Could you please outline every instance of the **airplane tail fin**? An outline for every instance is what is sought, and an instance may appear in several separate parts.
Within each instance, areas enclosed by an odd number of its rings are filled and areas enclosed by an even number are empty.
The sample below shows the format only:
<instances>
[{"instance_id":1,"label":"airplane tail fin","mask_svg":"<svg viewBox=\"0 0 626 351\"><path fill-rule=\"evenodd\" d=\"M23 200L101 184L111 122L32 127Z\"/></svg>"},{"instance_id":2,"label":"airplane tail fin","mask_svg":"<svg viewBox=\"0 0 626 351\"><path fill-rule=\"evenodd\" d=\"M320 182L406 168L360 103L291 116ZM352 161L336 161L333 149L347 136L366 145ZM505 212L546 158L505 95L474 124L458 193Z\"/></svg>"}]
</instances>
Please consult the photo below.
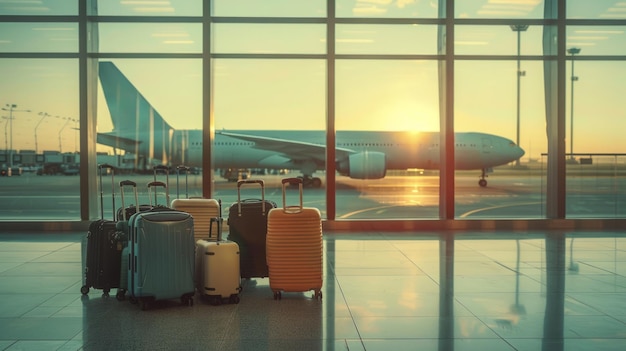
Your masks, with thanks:
<instances>
[{"instance_id":1,"label":"airplane tail fin","mask_svg":"<svg viewBox=\"0 0 626 351\"><path fill-rule=\"evenodd\" d=\"M99 140L106 141L107 145L125 150L131 153L144 156L163 164L167 164L170 159L171 151L171 139L175 131L162 117L137 89L112 62L103 61L99 63L99 77L113 124L113 131L107 134L107 138L99 138ZM127 142L134 139L135 144ZM115 142L116 137L120 142Z\"/></svg>"}]
</instances>

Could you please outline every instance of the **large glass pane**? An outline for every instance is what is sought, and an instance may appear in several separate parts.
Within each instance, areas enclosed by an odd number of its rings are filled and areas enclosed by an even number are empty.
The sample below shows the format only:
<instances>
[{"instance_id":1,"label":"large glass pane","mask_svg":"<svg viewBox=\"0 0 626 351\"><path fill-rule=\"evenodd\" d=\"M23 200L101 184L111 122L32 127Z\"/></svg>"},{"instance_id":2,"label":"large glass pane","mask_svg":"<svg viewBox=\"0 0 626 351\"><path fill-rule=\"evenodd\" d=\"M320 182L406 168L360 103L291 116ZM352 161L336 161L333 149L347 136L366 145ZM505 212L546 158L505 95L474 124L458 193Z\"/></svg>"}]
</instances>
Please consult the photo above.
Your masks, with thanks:
<instances>
[{"instance_id":1,"label":"large glass pane","mask_svg":"<svg viewBox=\"0 0 626 351\"><path fill-rule=\"evenodd\" d=\"M421 54L437 54L437 27L430 25L371 25L349 24L338 24L336 27L336 54L378 54L382 55Z\"/></svg>"},{"instance_id":2,"label":"large glass pane","mask_svg":"<svg viewBox=\"0 0 626 351\"><path fill-rule=\"evenodd\" d=\"M216 136L214 154L215 196L221 199L226 206L224 215L228 216L226 208L237 200L237 188L234 181L251 178L264 180L266 188L265 197L282 206L281 191L281 179L286 177L315 176L324 180L325 158L325 126L326 106L325 102L326 70L324 62L320 60L299 60L215 59L213 63L213 93ZM318 208L325 215L325 192L323 188L306 187L304 194L304 205ZM262 197L258 186L244 186L241 193L242 199ZM288 205L297 205L297 190L289 194Z\"/></svg>"},{"instance_id":3,"label":"large glass pane","mask_svg":"<svg viewBox=\"0 0 626 351\"><path fill-rule=\"evenodd\" d=\"M438 160L439 152L437 145L439 140L438 78L436 61L399 61L341 60L336 63L336 114L337 144L336 149L338 170L336 199L338 219L436 218L438 214L439 196Z\"/></svg>"},{"instance_id":4,"label":"large glass pane","mask_svg":"<svg viewBox=\"0 0 626 351\"><path fill-rule=\"evenodd\" d=\"M581 49L580 54L587 55L626 55L626 26L567 26L567 48L575 47ZM626 7L623 8L626 12Z\"/></svg>"},{"instance_id":5,"label":"large glass pane","mask_svg":"<svg viewBox=\"0 0 626 351\"><path fill-rule=\"evenodd\" d=\"M79 180L75 177L43 177L47 173L76 175L78 159L78 121L79 113L78 62L74 60L46 59L1 59L0 64L0 96L2 96L0 116L4 133L0 163L2 174L12 176L3 178L0 184L0 201L3 205L0 214L0 220L76 220L80 218Z\"/></svg>"},{"instance_id":6,"label":"large glass pane","mask_svg":"<svg viewBox=\"0 0 626 351\"><path fill-rule=\"evenodd\" d=\"M520 54L525 55L542 55L543 51L542 44L543 26L506 25L490 26L473 26L459 25L455 27L455 53L461 55L516 55L518 46L518 35L519 39Z\"/></svg>"},{"instance_id":7,"label":"large glass pane","mask_svg":"<svg viewBox=\"0 0 626 351\"><path fill-rule=\"evenodd\" d=\"M544 169L541 162L541 154L547 151L542 62L524 61L520 63L523 74L517 74L516 61L459 61L455 67L455 108L456 152L455 157L457 168L455 180L456 218L521 218L544 217L543 195ZM524 153L520 160L521 152L516 145L520 146ZM489 178L482 178L483 169ZM518 91L518 77L520 83Z\"/></svg>"},{"instance_id":8,"label":"large glass pane","mask_svg":"<svg viewBox=\"0 0 626 351\"><path fill-rule=\"evenodd\" d=\"M240 17L326 17L326 0L266 0L262 1L254 0L214 0L212 6L212 16Z\"/></svg>"},{"instance_id":9,"label":"large glass pane","mask_svg":"<svg viewBox=\"0 0 626 351\"><path fill-rule=\"evenodd\" d=\"M183 0L151 1L142 0L132 1L123 1L101 0L98 3L98 15L125 16L201 16L202 12L203 0Z\"/></svg>"},{"instance_id":10,"label":"large glass pane","mask_svg":"<svg viewBox=\"0 0 626 351\"><path fill-rule=\"evenodd\" d=\"M5 22L0 24L0 52L78 52L78 23L19 23Z\"/></svg>"},{"instance_id":11,"label":"large glass pane","mask_svg":"<svg viewBox=\"0 0 626 351\"><path fill-rule=\"evenodd\" d=\"M0 15L78 15L78 1L74 0L39 0L35 1L5 0L0 2Z\"/></svg>"},{"instance_id":12,"label":"large glass pane","mask_svg":"<svg viewBox=\"0 0 626 351\"><path fill-rule=\"evenodd\" d=\"M540 0L503 1L483 0L459 0L455 2L455 17L458 18L544 18L544 1Z\"/></svg>"},{"instance_id":13,"label":"large glass pane","mask_svg":"<svg viewBox=\"0 0 626 351\"><path fill-rule=\"evenodd\" d=\"M567 180L566 216L578 218L591 217L603 218L624 217L626 213L626 143L623 136L626 125L626 111L623 107L623 92L626 88L626 64L622 62L612 62L572 61L568 66L568 111L566 120Z\"/></svg>"},{"instance_id":14,"label":"large glass pane","mask_svg":"<svg viewBox=\"0 0 626 351\"><path fill-rule=\"evenodd\" d=\"M362 17L363 18L438 18L437 1L388 1L366 0L336 0L336 16L340 18Z\"/></svg>"},{"instance_id":15,"label":"large glass pane","mask_svg":"<svg viewBox=\"0 0 626 351\"><path fill-rule=\"evenodd\" d=\"M102 60L99 64L99 74L100 82L98 96L98 163L107 163L115 166L116 174L129 173L125 177L136 181L139 186L140 202L148 203L146 184L152 179L153 166L158 165L178 166L183 165L194 167L189 179L188 196L202 196L200 168L202 152L202 69L200 60L181 59L161 60L147 60L117 59L112 61ZM170 192L173 197L178 190L174 181L175 173L173 168L170 175ZM104 205L105 213L111 213L112 206ZM159 204L165 204L165 198L162 196L157 199ZM159 174L158 180L167 181L164 175ZM127 205L135 200L127 197ZM105 181L106 195L110 192Z\"/></svg>"},{"instance_id":16,"label":"large glass pane","mask_svg":"<svg viewBox=\"0 0 626 351\"><path fill-rule=\"evenodd\" d=\"M592 19L626 19L626 3L620 1L610 0L597 0L593 1L583 0L567 0L567 17L571 19L577 18Z\"/></svg>"},{"instance_id":17,"label":"large glass pane","mask_svg":"<svg viewBox=\"0 0 626 351\"><path fill-rule=\"evenodd\" d=\"M101 23L99 26L99 53L202 53L202 29L201 24L183 23Z\"/></svg>"},{"instance_id":18,"label":"large glass pane","mask_svg":"<svg viewBox=\"0 0 626 351\"><path fill-rule=\"evenodd\" d=\"M287 53L296 54L321 54L326 52L326 26L322 24L234 24L218 23L213 26L215 38L221 38L214 42L213 53L281 54Z\"/></svg>"}]
</instances>

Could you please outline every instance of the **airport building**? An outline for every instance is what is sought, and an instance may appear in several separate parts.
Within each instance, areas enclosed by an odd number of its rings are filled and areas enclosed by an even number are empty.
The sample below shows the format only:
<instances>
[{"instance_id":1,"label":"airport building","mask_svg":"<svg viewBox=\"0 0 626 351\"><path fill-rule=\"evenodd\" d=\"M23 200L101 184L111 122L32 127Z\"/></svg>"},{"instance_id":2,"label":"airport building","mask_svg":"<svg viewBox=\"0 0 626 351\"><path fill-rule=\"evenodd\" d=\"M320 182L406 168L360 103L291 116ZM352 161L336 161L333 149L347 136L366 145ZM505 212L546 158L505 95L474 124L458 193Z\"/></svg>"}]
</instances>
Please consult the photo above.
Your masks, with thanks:
<instances>
[{"instance_id":1,"label":"airport building","mask_svg":"<svg viewBox=\"0 0 626 351\"><path fill-rule=\"evenodd\" d=\"M622 350L626 327L626 141L626 112L622 96L626 88L626 5L618 1L551 0L387 0L179 0L157 1L40 0L36 1L0 1L0 135L0 291L0 349L237 349L376 350ZM310 293L284 293L281 301L273 300L268 278L244 279L240 303L214 307L197 297L193 307L166 303L141 313L130 303L100 297L98 289L81 295L88 224L100 218L113 219L119 207L135 202L120 192L119 181L132 180L138 184L138 203L169 203L177 197L220 198L225 218L238 199L269 199L279 207L299 204L299 191L281 186L284 178L303 180L302 205L320 210L323 230L324 282L322 299L311 299ZM169 186L153 198L144 185L157 178ZM264 189L237 185L242 179L263 179ZM153 171L159 165L168 166L168 175Z\"/></svg>"}]
</instances>

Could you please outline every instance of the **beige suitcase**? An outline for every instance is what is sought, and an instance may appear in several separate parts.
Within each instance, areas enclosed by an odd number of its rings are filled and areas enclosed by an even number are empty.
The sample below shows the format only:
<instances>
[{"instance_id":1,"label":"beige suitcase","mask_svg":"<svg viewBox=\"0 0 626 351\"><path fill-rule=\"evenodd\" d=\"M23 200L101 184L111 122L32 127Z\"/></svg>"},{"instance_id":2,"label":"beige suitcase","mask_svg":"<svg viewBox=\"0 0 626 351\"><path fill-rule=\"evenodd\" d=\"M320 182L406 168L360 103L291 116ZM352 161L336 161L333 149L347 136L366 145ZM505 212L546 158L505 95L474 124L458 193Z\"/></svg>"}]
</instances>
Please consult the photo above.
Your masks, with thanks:
<instances>
[{"instance_id":1,"label":"beige suitcase","mask_svg":"<svg viewBox=\"0 0 626 351\"><path fill-rule=\"evenodd\" d=\"M211 218L220 217L219 202L215 199L193 198L186 198L184 199L173 199L170 207L176 210L191 214L194 220L194 239L197 241L201 239L207 240L208 239L216 240L216 236L210 237L211 229L213 229L211 233L217 233L217 228L213 222L213 228L211 228Z\"/></svg>"},{"instance_id":2,"label":"beige suitcase","mask_svg":"<svg viewBox=\"0 0 626 351\"><path fill-rule=\"evenodd\" d=\"M208 298L210 303L216 305L222 304L226 300L230 303L239 303L240 299L239 294L241 290L240 261L240 252L238 244L232 241L222 239L221 230L222 218L214 218L219 228L216 240L198 240L196 243L196 283L197 291L203 296Z\"/></svg>"},{"instance_id":3,"label":"beige suitcase","mask_svg":"<svg viewBox=\"0 0 626 351\"><path fill-rule=\"evenodd\" d=\"M274 299L281 299L281 292L302 292L314 290L313 298L322 299L323 269L323 250L321 216L320 212L317 208L303 207L302 197L302 180L297 178L282 179L283 206L270 210L268 217L268 228L266 242L266 254L269 271L269 283L274 295ZM291 184L298 184L300 195L300 202L298 206L286 206L286 187Z\"/></svg>"}]
</instances>

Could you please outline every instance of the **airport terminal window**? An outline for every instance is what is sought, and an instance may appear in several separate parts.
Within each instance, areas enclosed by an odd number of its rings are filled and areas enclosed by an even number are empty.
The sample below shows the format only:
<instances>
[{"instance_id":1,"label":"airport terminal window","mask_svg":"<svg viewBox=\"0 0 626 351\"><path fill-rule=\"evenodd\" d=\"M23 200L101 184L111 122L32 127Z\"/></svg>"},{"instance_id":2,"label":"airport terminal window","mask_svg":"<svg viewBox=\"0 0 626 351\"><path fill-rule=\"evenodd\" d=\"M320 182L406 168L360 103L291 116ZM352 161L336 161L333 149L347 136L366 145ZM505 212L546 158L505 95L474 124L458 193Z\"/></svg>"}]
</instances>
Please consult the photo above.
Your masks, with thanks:
<instances>
[{"instance_id":1,"label":"airport terminal window","mask_svg":"<svg viewBox=\"0 0 626 351\"><path fill-rule=\"evenodd\" d=\"M566 126L566 184L567 188L566 207L566 216L570 218L594 217L599 218L623 218L626 214L626 153L626 143L623 138L623 132L626 128L626 111L623 107L621 94L626 88L626 64L622 62L602 62L574 61L574 75L569 62L567 73L568 77L575 77L568 82ZM581 52L588 49L584 47Z\"/></svg>"},{"instance_id":2,"label":"airport terminal window","mask_svg":"<svg viewBox=\"0 0 626 351\"><path fill-rule=\"evenodd\" d=\"M547 143L545 91L553 96L566 96L559 107L566 117L560 126L566 131L566 155L566 179L567 195L557 203L565 203L567 218L624 218L624 148L617 131L623 130L619 91L623 92L625 14L620 5L610 1L567 0L565 53L544 52L543 31L564 24L549 10L550 21L543 22L545 8L557 3L551 0L511 3L480 0L456 1L454 18L438 19L447 1L416 2L308 1L199 1L135 2L87 1L89 18L78 14L78 1L44 0L15 6L15 2L0 2L0 94L6 101L0 100L0 135L4 135L0 163L7 172L10 163L18 163L26 170L70 175L80 151L80 104L97 97L100 159L105 155L121 165L149 169L151 165L174 160L189 164L202 159L202 128L210 117L216 133L213 161L216 166L214 195L231 203L235 193L229 180L265 173L271 179L305 174L319 179L321 188L307 188L311 204L326 212L325 185L335 191L336 219L439 219L440 199L438 161L440 140L422 140L415 134L405 140L342 140L338 136L348 131L440 131L442 92L438 59L447 59L437 46L437 27L452 21L454 32L454 113L454 132L472 132L476 140L457 139L457 172L455 176L455 219L546 218L547 174ZM76 178L30 176L1 179L2 199L14 199L4 189L27 194L6 217L75 220L82 216ZM112 138L111 114L100 82L96 93L79 83L85 57L114 64L133 85L135 101L146 99L134 113L146 117L134 132ZM480 187L481 169L464 169L458 162L472 163L472 158L459 155L479 149L481 156L519 147L525 152L521 159L488 168L487 187ZM425 161L405 170L391 164L381 169L382 159L393 159L391 149L407 147L426 151ZM334 184L325 184L324 131L328 122L334 123L337 178ZM13 187L16 183L36 180L62 187L64 178L75 185L64 190L62 199L42 200L38 189ZM548 61L565 69L564 92L544 84L544 65ZM252 159L271 149L252 169L249 163L223 164L241 150ZM142 156L128 150L146 136L152 151ZM296 142L268 145L299 129ZM43 167L52 154L61 158L62 167ZM203 25L211 25L211 45L203 45ZM327 29L334 27L334 53L328 51ZM88 20L90 33L79 34L79 20ZM515 31L506 22L509 18L529 27ZM327 4L333 5L336 18L326 22ZM520 37L520 71L516 66L517 33ZM217 152L224 145L232 146L231 154ZM89 46L79 46L79 38L90 38ZM197 193L204 170L197 169ZM207 74L212 81L209 92L203 82ZM231 135L254 130L253 136ZM277 183L270 186L270 194L277 192ZM214 18L201 18L208 9ZM479 133L505 137L496 140ZM202 69L210 58L210 72Z\"/></svg>"},{"instance_id":3,"label":"airport terminal window","mask_svg":"<svg viewBox=\"0 0 626 351\"><path fill-rule=\"evenodd\" d=\"M296 59L257 60L253 59L214 59L213 64L213 79L216 146L213 155L215 175L215 196L221 198L226 207L238 200L235 181L254 177L265 180L266 198L281 205L281 179L285 177L296 177L302 175L302 170L312 170L315 175L324 178L324 147L318 144L325 142L325 65L323 60L307 59L300 60ZM312 188L305 191L304 199L306 206L315 206L325 213L324 188ZM256 186L243 186L241 198L261 198L260 189ZM250 167L245 159L253 159L258 163L258 167ZM289 194L288 201L293 205L299 202ZM236 145L227 148L221 145ZM256 145L249 148L251 142ZM253 139L247 141L246 136Z\"/></svg>"},{"instance_id":4,"label":"airport terminal window","mask_svg":"<svg viewBox=\"0 0 626 351\"><path fill-rule=\"evenodd\" d=\"M216 39L213 44L214 53L274 54L324 54L326 49L325 42L325 25L321 24L245 24L215 23L212 28Z\"/></svg>"},{"instance_id":5,"label":"airport terminal window","mask_svg":"<svg viewBox=\"0 0 626 351\"><path fill-rule=\"evenodd\" d=\"M200 24L188 23L99 23L99 52L106 53L202 53L202 28Z\"/></svg>"},{"instance_id":6,"label":"airport terminal window","mask_svg":"<svg viewBox=\"0 0 626 351\"><path fill-rule=\"evenodd\" d=\"M416 1L369 1L347 0L336 0L336 16L339 18L436 18L438 15L436 6L432 6L434 2Z\"/></svg>"},{"instance_id":7,"label":"airport terminal window","mask_svg":"<svg viewBox=\"0 0 626 351\"><path fill-rule=\"evenodd\" d=\"M505 25L478 26L472 25L460 25L455 28L455 54L462 55L517 55L517 30L521 29L519 38L520 50L520 55L543 55L542 41L544 26L536 25L530 25L526 27Z\"/></svg>"},{"instance_id":8,"label":"airport terminal window","mask_svg":"<svg viewBox=\"0 0 626 351\"><path fill-rule=\"evenodd\" d=\"M78 53L78 23L8 23L0 23L0 31L1 35L0 44L0 52L9 52L13 53L24 52L67 52Z\"/></svg>"},{"instance_id":9,"label":"airport terminal window","mask_svg":"<svg viewBox=\"0 0 626 351\"><path fill-rule=\"evenodd\" d=\"M437 26L433 25L419 25L415 24L397 25L386 25L338 24L336 27L336 43L335 47L337 54L368 54L391 55L433 55L437 53Z\"/></svg>"},{"instance_id":10,"label":"airport terminal window","mask_svg":"<svg viewBox=\"0 0 626 351\"><path fill-rule=\"evenodd\" d=\"M326 0L268 0L264 1L250 0L214 0L212 3L212 12L214 16L235 17L292 17L297 18L326 17Z\"/></svg>"},{"instance_id":11,"label":"airport terminal window","mask_svg":"<svg viewBox=\"0 0 626 351\"><path fill-rule=\"evenodd\" d=\"M47 15L51 16L62 15L78 15L78 2L75 0L40 0L38 1L4 1L0 2L0 15Z\"/></svg>"},{"instance_id":12,"label":"airport terminal window","mask_svg":"<svg viewBox=\"0 0 626 351\"><path fill-rule=\"evenodd\" d=\"M98 3L98 14L104 16L202 16L203 7L203 0L179 0L157 1L104 1L100 0Z\"/></svg>"},{"instance_id":13,"label":"airport terminal window","mask_svg":"<svg viewBox=\"0 0 626 351\"><path fill-rule=\"evenodd\" d=\"M543 88L543 66L541 61L523 61L520 65L525 74L520 78L519 141L517 123L517 65L515 61L460 61L456 63L455 78L455 128L458 138L469 139L470 148L457 149L455 157L457 168L455 179L456 217L468 219L481 218L540 218L544 217L544 199L541 195L546 171L540 162L542 152L547 152ZM525 152L519 162L513 151L517 144ZM482 177L481 166L486 169L485 178ZM461 133L486 133L481 136ZM479 164L486 161L484 166Z\"/></svg>"},{"instance_id":14,"label":"airport terminal window","mask_svg":"<svg viewBox=\"0 0 626 351\"><path fill-rule=\"evenodd\" d=\"M425 171L434 148L419 147L432 137L439 137L438 91L431 88L437 85L437 62L430 60L419 61L405 60L339 60L336 69L336 112L337 142L347 139L381 139L379 143L359 143L345 148L355 153L352 157L343 156L338 165L339 175L336 179L337 218L344 219L434 218L438 216L438 203L439 182L437 172L432 170ZM386 170L376 157L376 152L385 153L386 160L392 167ZM404 161L420 159L421 164L408 164ZM381 146L391 142L394 147ZM339 158L342 149L336 151Z\"/></svg>"},{"instance_id":15,"label":"airport terminal window","mask_svg":"<svg viewBox=\"0 0 626 351\"><path fill-rule=\"evenodd\" d=\"M3 157L0 166L3 175L0 179L0 190L2 202L8 204L11 208L0 212L0 221L25 220L80 220L80 199L78 185L78 162L79 143L78 136L79 96L78 61L69 59L0 59L0 94L3 98L0 114L2 118L3 142L1 146Z\"/></svg>"}]
</instances>

